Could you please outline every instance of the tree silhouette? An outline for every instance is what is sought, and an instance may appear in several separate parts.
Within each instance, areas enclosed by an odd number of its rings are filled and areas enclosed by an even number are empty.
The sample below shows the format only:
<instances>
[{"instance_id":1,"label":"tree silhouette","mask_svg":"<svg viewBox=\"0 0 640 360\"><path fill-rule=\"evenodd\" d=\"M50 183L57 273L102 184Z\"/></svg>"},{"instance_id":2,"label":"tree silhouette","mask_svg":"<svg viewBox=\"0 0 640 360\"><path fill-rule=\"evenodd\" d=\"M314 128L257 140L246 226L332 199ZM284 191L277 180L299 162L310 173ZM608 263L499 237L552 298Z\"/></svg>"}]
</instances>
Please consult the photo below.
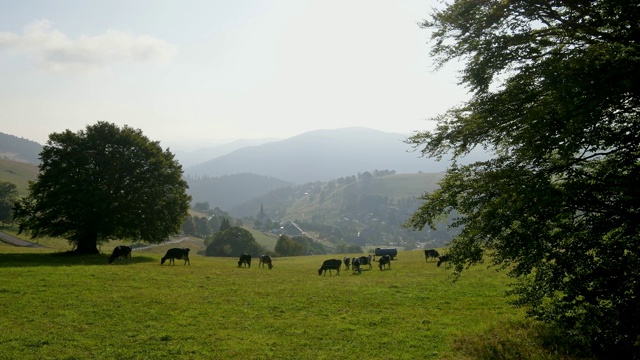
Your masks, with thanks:
<instances>
[{"instance_id":1,"label":"tree silhouette","mask_svg":"<svg viewBox=\"0 0 640 360\"><path fill-rule=\"evenodd\" d=\"M152 142L139 131L126 126L122 128L108 122L100 122L76 133L69 131L51 134L41 154L40 173L36 181L29 184L29 197L20 203L18 221L22 227L31 228L33 237L43 236L64 237L76 246L76 253L98 253L97 243L115 238L156 243L164 241L168 236L179 232L187 214L190 198L186 193L187 184L182 178L181 166L169 151L163 151L158 142Z\"/></svg>"}]
</instances>

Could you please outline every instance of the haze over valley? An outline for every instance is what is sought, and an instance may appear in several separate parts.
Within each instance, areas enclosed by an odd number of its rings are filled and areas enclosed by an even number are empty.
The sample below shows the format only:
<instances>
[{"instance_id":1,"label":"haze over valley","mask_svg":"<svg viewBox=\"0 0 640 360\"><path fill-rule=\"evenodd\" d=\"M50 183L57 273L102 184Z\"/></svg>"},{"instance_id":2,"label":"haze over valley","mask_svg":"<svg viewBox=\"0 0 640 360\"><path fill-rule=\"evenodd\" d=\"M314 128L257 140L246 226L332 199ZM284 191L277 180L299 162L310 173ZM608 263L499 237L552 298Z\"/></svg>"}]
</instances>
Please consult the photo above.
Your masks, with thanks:
<instances>
[{"instance_id":1,"label":"haze over valley","mask_svg":"<svg viewBox=\"0 0 640 360\"><path fill-rule=\"evenodd\" d=\"M414 243L424 240L424 236L400 229L401 225L419 205L418 197L425 191L434 189L447 163L419 157L404 140L406 135L384 132L367 128L353 127L340 129L311 131L283 140L244 140L188 151L175 150L176 159L183 164L184 176L189 185L188 194L192 196L192 205L206 203L210 209L218 208L237 219L253 219L263 210L263 215L272 220L326 225L337 224L343 227L345 219L357 222L362 234L378 220L397 233L404 232L403 238L412 237ZM4 140L0 146L0 157L21 161L28 157L33 164L33 154L41 148L40 144L3 133ZM384 242L383 234L393 232L387 230L367 235ZM349 236L349 242L360 242L357 237ZM445 234L439 234L439 241L450 238Z\"/></svg>"}]
</instances>

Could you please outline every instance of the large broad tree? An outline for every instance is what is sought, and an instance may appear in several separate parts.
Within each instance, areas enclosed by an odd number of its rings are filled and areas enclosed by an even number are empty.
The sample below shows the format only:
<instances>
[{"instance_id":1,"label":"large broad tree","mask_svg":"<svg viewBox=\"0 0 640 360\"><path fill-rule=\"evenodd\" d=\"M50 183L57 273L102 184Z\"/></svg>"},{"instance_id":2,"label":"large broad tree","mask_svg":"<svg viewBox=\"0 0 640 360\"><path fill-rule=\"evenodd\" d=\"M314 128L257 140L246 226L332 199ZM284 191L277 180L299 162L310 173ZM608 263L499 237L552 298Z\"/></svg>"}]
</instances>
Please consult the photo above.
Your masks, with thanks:
<instances>
[{"instance_id":1,"label":"large broad tree","mask_svg":"<svg viewBox=\"0 0 640 360\"><path fill-rule=\"evenodd\" d=\"M640 6L637 1L620 0L598 1L513 1L459 0L435 10L422 26L432 32L432 54L441 65L457 59L464 64L460 80L470 91L470 100L434 118L438 125L433 130L416 132L406 140L428 157L453 156L454 162L436 191L423 195L424 203L407 224L416 229L433 226L455 210L458 215L452 225L463 227L462 231L451 243L449 253L456 272L486 259L518 280L512 291L518 304L526 307L530 316L558 326L574 339L611 358L638 356L640 334L640 145ZM488 160L462 166L458 160L474 148L487 149Z\"/></svg>"},{"instance_id":2,"label":"large broad tree","mask_svg":"<svg viewBox=\"0 0 640 360\"><path fill-rule=\"evenodd\" d=\"M186 193L187 184L182 178L182 168L169 150L163 150L158 142L151 141L139 130L104 122L99 122L77 132L68 131L51 134L40 155L41 163L38 178L30 184L28 198L16 204L18 219L24 227L29 228L33 237L44 236L64 237L74 244L78 253L98 253L97 246L99 242L117 238L154 243L162 242L170 235L177 233L187 215L190 198Z\"/></svg>"}]
</instances>

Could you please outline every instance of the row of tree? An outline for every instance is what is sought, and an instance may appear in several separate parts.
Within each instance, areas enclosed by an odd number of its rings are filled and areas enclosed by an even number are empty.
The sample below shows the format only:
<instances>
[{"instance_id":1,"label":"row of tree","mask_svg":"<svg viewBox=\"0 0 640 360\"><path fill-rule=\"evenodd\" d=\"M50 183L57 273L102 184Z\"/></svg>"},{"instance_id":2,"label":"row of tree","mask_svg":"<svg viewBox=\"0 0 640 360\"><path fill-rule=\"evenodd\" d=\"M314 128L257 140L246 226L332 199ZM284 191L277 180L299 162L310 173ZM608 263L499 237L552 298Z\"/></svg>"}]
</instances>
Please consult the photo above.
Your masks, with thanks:
<instances>
[{"instance_id":1,"label":"row of tree","mask_svg":"<svg viewBox=\"0 0 640 360\"><path fill-rule=\"evenodd\" d=\"M204 253L208 256L237 257L243 254L259 255L264 254L282 256L296 256L326 254L327 252L323 245L314 241L310 238L305 236L296 236L290 237L286 235L281 235L276 244L274 251L268 250L258 244L250 231L238 226L232 226L213 235L207 236L205 240L206 249Z\"/></svg>"}]
</instances>

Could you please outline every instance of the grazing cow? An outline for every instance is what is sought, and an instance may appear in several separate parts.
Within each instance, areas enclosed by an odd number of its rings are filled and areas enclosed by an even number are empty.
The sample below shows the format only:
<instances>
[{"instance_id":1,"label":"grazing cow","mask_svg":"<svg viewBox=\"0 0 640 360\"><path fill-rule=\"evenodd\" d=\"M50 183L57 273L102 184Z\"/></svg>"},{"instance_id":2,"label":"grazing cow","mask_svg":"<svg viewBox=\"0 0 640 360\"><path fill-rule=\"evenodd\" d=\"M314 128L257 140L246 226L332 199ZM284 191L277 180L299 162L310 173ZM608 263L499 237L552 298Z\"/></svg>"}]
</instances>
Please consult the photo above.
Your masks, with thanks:
<instances>
[{"instance_id":1,"label":"grazing cow","mask_svg":"<svg viewBox=\"0 0 640 360\"><path fill-rule=\"evenodd\" d=\"M437 265L439 268L440 266L443 262L448 262L449 260L449 255L445 254L445 255L440 256Z\"/></svg>"},{"instance_id":2,"label":"grazing cow","mask_svg":"<svg viewBox=\"0 0 640 360\"><path fill-rule=\"evenodd\" d=\"M336 259L332 259L324 261L321 267L318 271L318 275L322 275L323 271L326 276L326 271L329 270L331 276L331 270L335 270L337 271L337 275L339 275L341 266L342 266L342 260Z\"/></svg>"},{"instance_id":3,"label":"grazing cow","mask_svg":"<svg viewBox=\"0 0 640 360\"><path fill-rule=\"evenodd\" d=\"M361 256L359 257L360 261L360 265L369 265L369 268L372 269L372 255L367 255L369 256Z\"/></svg>"},{"instance_id":4,"label":"grazing cow","mask_svg":"<svg viewBox=\"0 0 640 360\"><path fill-rule=\"evenodd\" d=\"M268 255L261 255L259 259L259 267L264 267L264 264L267 264L269 269L272 269L273 265L272 264L272 258Z\"/></svg>"},{"instance_id":5,"label":"grazing cow","mask_svg":"<svg viewBox=\"0 0 640 360\"><path fill-rule=\"evenodd\" d=\"M344 257L344 264L347 270L349 269L351 260L349 257Z\"/></svg>"},{"instance_id":6,"label":"grazing cow","mask_svg":"<svg viewBox=\"0 0 640 360\"><path fill-rule=\"evenodd\" d=\"M114 248L114 249L111 256L110 256L108 261L110 265L111 264L112 264L114 260L123 258L127 259L127 257L130 261L131 257L132 248L128 246L118 246Z\"/></svg>"},{"instance_id":7,"label":"grazing cow","mask_svg":"<svg viewBox=\"0 0 640 360\"><path fill-rule=\"evenodd\" d=\"M360 265L360 258L356 257L354 257L351 265L352 269L352 274L356 273L361 274L362 271Z\"/></svg>"},{"instance_id":8,"label":"grazing cow","mask_svg":"<svg viewBox=\"0 0 640 360\"><path fill-rule=\"evenodd\" d=\"M387 265L388 269L390 269L391 260L391 256L389 255L384 255L380 257L379 262L379 267L381 271L385 265Z\"/></svg>"},{"instance_id":9,"label":"grazing cow","mask_svg":"<svg viewBox=\"0 0 640 360\"><path fill-rule=\"evenodd\" d=\"M238 263L238 267L240 267L244 264L247 265L248 269L249 267L250 269L252 256L248 254L242 254L239 259Z\"/></svg>"},{"instance_id":10,"label":"grazing cow","mask_svg":"<svg viewBox=\"0 0 640 360\"><path fill-rule=\"evenodd\" d=\"M167 259L169 259L169 265L175 265L175 259L184 259L184 264L182 265L190 264L189 256L190 248L172 248L167 251L165 255L161 260L161 265L164 264Z\"/></svg>"},{"instance_id":11,"label":"grazing cow","mask_svg":"<svg viewBox=\"0 0 640 360\"><path fill-rule=\"evenodd\" d=\"M427 261L430 259L428 258L433 258L435 260L436 257L437 259L440 255L437 250L433 249L426 249L424 250L425 256L425 260Z\"/></svg>"}]
</instances>

